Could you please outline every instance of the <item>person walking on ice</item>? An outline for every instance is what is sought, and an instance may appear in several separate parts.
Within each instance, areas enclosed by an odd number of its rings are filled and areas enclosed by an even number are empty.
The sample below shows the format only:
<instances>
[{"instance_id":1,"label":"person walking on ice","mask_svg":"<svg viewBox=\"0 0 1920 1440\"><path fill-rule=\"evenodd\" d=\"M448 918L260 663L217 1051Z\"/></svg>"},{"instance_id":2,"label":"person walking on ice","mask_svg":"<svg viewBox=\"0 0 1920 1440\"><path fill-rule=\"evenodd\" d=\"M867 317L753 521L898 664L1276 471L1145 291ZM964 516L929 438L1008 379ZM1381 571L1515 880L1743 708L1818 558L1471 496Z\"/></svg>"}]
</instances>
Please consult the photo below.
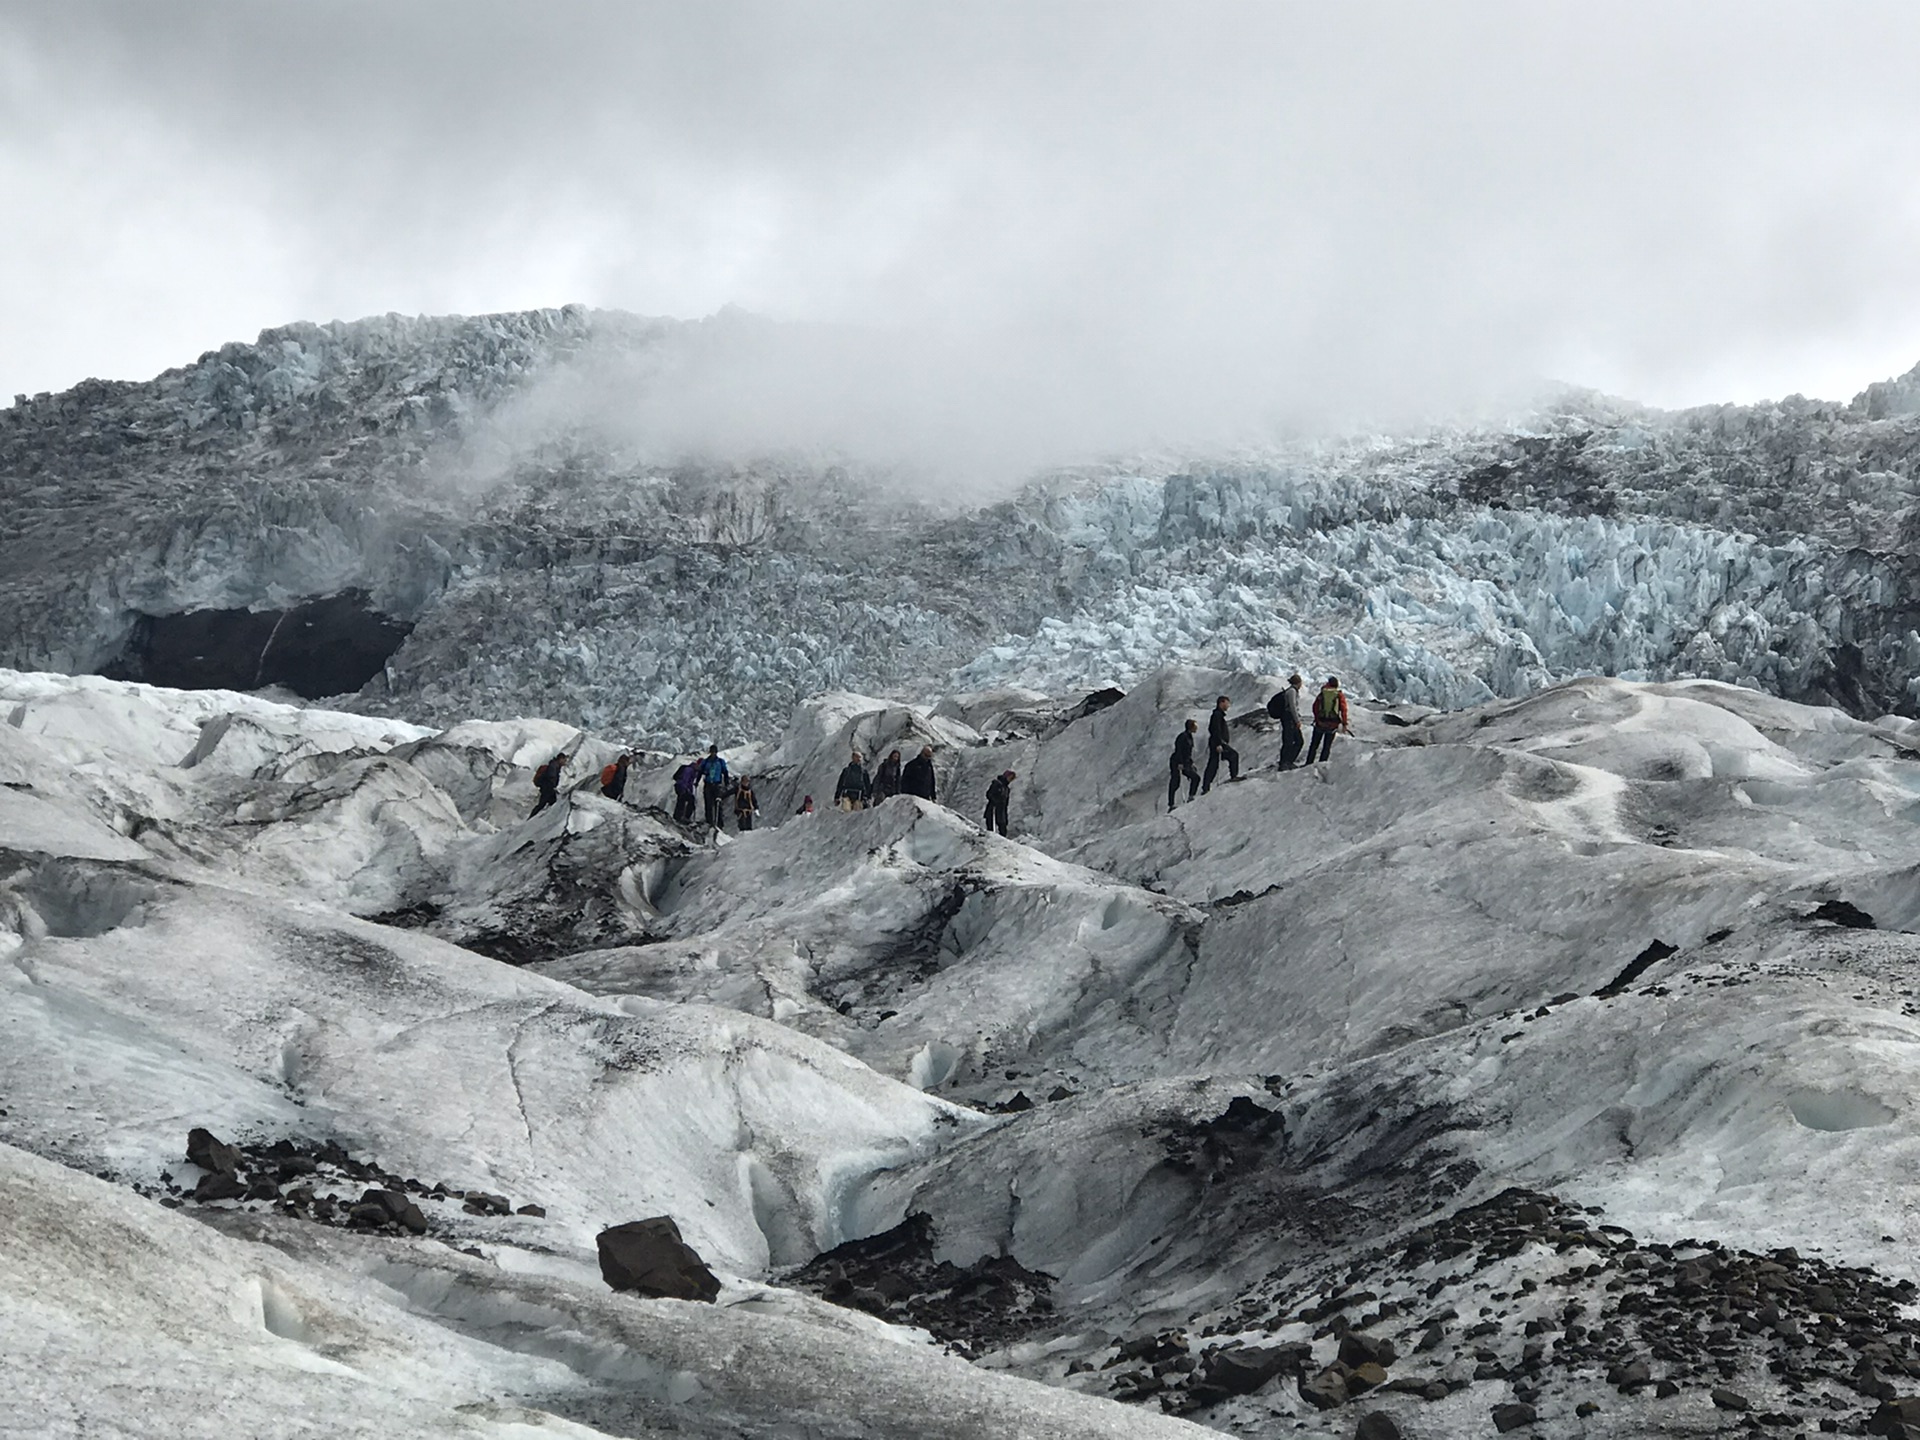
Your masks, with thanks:
<instances>
[{"instance_id":1,"label":"person walking on ice","mask_svg":"<svg viewBox=\"0 0 1920 1440\"><path fill-rule=\"evenodd\" d=\"M744 834L751 832L759 812L749 776L741 775L734 796L734 806L737 832Z\"/></svg>"},{"instance_id":2,"label":"person walking on ice","mask_svg":"<svg viewBox=\"0 0 1920 1440\"><path fill-rule=\"evenodd\" d=\"M835 787L834 802L840 810L849 812L866 809L871 793L871 781L860 752L853 751L848 765L843 768Z\"/></svg>"},{"instance_id":3,"label":"person walking on ice","mask_svg":"<svg viewBox=\"0 0 1920 1440\"><path fill-rule=\"evenodd\" d=\"M617 801L623 800L632 754L623 751L616 759L603 767L599 776L602 794L607 798Z\"/></svg>"},{"instance_id":4,"label":"person walking on ice","mask_svg":"<svg viewBox=\"0 0 1920 1440\"><path fill-rule=\"evenodd\" d=\"M1314 764L1317 760L1330 761L1334 735L1341 733L1351 735L1347 699L1336 678L1330 675L1313 703L1313 736L1308 749L1305 764Z\"/></svg>"},{"instance_id":5,"label":"person walking on ice","mask_svg":"<svg viewBox=\"0 0 1920 1440\"><path fill-rule=\"evenodd\" d=\"M1183 776L1189 783L1188 800L1192 802L1199 790L1202 780L1193 763L1193 753L1197 729L1197 721L1188 719L1174 743L1169 759L1169 777L1167 807L1170 813L1175 807L1178 789Z\"/></svg>"},{"instance_id":6,"label":"person walking on ice","mask_svg":"<svg viewBox=\"0 0 1920 1440\"><path fill-rule=\"evenodd\" d=\"M717 831L724 827L722 805L729 771L726 762L719 755L717 741L710 746L708 754L700 763L699 772L702 788L702 798L705 823Z\"/></svg>"},{"instance_id":7,"label":"person walking on ice","mask_svg":"<svg viewBox=\"0 0 1920 1440\"><path fill-rule=\"evenodd\" d=\"M1218 697L1208 722L1209 744L1209 758L1201 783L1201 794L1209 793L1223 761L1229 766L1229 781L1238 781L1239 755L1230 744L1228 712L1231 703L1230 697L1223 695Z\"/></svg>"},{"instance_id":8,"label":"person walking on ice","mask_svg":"<svg viewBox=\"0 0 1920 1440\"><path fill-rule=\"evenodd\" d=\"M673 819L682 824L692 824L697 806L696 791L702 762L696 759L688 761L675 772L673 779L674 801Z\"/></svg>"},{"instance_id":9,"label":"person walking on ice","mask_svg":"<svg viewBox=\"0 0 1920 1440\"><path fill-rule=\"evenodd\" d=\"M1269 714L1280 720L1282 729L1282 742L1278 769L1289 770L1296 767L1305 742L1301 719L1301 701L1303 697L1303 677L1297 671L1288 677L1288 682L1269 702Z\"/></svg>"},{"instance_id":10,"label":"person walking on ice","mask_svg":"<svg viewBox=\"0 0 1920 1440\"><path fill-rule=\"evenodd\" d=\"M932 802L936 800L936 779L933 762L934 749L933 745L925 745L917 757L905 765L902 772L902 793Z\"/></svg>"},{"instance_id":11,"label":"person walking on ice","mask_svg":"<svg viewBox=\"0 0 1920 1440\"><path fill-rule=\"evenodd\" d=\"M539 797L530 815L536 815L557 802L559 782L570 756L561 751L535 770L533 778Z\"/></svg>"},{"instance_id":12,"label":"person walking on ice","mask_svg":"<svg viewBox=\"0 0 1920 1440\"><path fill-rule=\"evenodd\" d=\"M1003 836L1007 836L1011 784L1017 777L1014 771L1008 770L1003 772L990 783L987 792L985 814L985 828L990 832L996 831Z\"/></svg>"},{"instance_id":13,"label":"person walking on ice","mask_svg":"<svg viewBox=\"0 0 1920 1440\"><path fill-rule=\"evenodd\" d=\"M902 786L902 767L900 751L896 749L891 751L874 773L872 803L877 804L900 793Z\"/></svg>"}]
</instances>

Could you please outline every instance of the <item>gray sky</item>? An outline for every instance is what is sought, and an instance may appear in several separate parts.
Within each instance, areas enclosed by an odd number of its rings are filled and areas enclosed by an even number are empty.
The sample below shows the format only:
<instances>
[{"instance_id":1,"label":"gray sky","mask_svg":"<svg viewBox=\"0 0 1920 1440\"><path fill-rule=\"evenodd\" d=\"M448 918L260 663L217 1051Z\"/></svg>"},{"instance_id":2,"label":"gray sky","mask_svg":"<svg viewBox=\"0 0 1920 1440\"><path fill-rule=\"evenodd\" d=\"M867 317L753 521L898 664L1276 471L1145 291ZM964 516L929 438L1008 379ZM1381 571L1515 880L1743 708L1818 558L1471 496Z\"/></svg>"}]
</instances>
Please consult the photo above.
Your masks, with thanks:
<instances>
[{"instance_id":1,"label":"gray sky","mask_svg":"<svg viewBox=\"0 0 1920 1440\"><path fill-rule=\"evenodd\" d=\"M1904 0L1801 4L1324 4L775 4L93 3L0 0L0 399L97 375L139 379L270 324L383 312L479 312L577 301L688 317L733 304L781 319L834 322L871 337L890 384L957 424L1061 423L1075 445L1117 431L1193 435L1349 407L1452 402L1545 374L1667 404L1805 393L1842 397L1920 360L1920 5Z\"/></svg>"}]
</instances>

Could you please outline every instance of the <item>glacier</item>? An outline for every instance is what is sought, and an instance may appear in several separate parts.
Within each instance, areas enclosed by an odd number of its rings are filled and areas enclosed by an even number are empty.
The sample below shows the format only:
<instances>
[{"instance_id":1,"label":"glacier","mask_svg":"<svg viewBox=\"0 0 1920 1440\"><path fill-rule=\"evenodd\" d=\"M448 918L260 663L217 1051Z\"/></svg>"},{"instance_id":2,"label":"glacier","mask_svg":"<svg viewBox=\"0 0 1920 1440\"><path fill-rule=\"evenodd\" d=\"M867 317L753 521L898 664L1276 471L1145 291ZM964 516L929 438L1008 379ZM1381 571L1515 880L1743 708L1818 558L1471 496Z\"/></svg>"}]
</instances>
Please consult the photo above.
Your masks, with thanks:
<instances>
[{"instance_id":1,"label":"glacier","mask_svg":"<svg viewBox=\"0 0 1920 1440\"><path fill-rule=\"evenodd\" d=\"M0 1266L0 1419L35 1435L259 1428L319 1406L336 1427L431 1434L1000 1435L1484 1435L1494 1426L1605 1436L1708 1434L1748 1414L1792 1432L1899 1422L1920 1314L1912 1199L1920 1016L1907 984L1920 947L1920 729L1716 682L1581 678L1460 709L1362 702L1328 766L1277 772L1271 672L1171 665L1096 704L1014 687L904 701L828 691L733 759L757 777L764 826L746 835L676 825L664 810L675 755L642 754L618 803L593 780L616 740L548 718L428 725L239 693L0 671ZM419 1177L420 1235L329 1224L297 1180L208 1200L182 1147L197 1124L261 1156L325 1140L385 1175ZM717 1304L610 1294L594 1266L599 1228L667 1213L721 1280ZM934 745L942 804L896 798L863 813L795 814L847 755ZM1166 738L1226 693L1246 778L1165 812ZM573 753L561 804L529 818L532 767L564 745ZM1011 839L976 823L987 778L1016 770Z\"/></svg>"},{"instance_id":2,"label":"glacier","mask_svg":"<svg viewBox=\"0 0 1920 1440\"><path fill-rule=\"evenodd\" d=\"M1230 452L1108 457L1038 476L950 475L811 450L700 451L671 424L675 380L777 328L736 312L682 323L574 308L479 317L398 317L277 328L144 383L92 382L0 410L0 498L18 522L0 542L0 664L185 684L141 639L165 624L202 630L226 670L205 683L252 690L279 668L246 619L328 602L372 678L335 705L440 724L541 712L657 749L757 739L806 696L835 689L899 699L1019 685L1056 692L1127 684L1167 664L1335 672L1365 696L1447 707L1520 696L1575 675L1721 680L1867 716L1920 711L1920 618L1912 560L1920 369L1842 403L1801 399L1665 413L1579 390L1558 390L1512 413L1387 434L1293 437Z\"/></svg>"},{"instance_id":3,"label":"glacier","mask_svg":"<svg viewBox=\"0 0 1920 1440\"><path fill-rule=\"evenodd\" d=\"M690 323L575 308L282 326L143 383L93 382L1 409L0 835L0 1434L263 1433L780 1437L1305 1435L1341 1439L1920 1432L1920 1267L1915 1266L1920 927L1920 615L1913 567L1920 368L1855 396L1666 412L1566 387L1497 415L986 475L817 449L697 446L679 397L780 330L737 311ZM713 1303L610 1291L596 1254L603 1228L667 1216L718 1283ZM1355 713L1329 764L1282 773L1267 700L1292 670L1342 677ZM747 835L672 820L671 773L713 741L756 785L762 821ZM934 749L940 796L842 814L825 804L848 754ZM1244 776L1167 811L1167 746L1224 694ZM531 816L533 767L566 751L561 803ZM988 780L1012 770L1011 835L979 824ZM599 767L631 752L623 799L599 792Z\"/></svg>"}]
</instances>

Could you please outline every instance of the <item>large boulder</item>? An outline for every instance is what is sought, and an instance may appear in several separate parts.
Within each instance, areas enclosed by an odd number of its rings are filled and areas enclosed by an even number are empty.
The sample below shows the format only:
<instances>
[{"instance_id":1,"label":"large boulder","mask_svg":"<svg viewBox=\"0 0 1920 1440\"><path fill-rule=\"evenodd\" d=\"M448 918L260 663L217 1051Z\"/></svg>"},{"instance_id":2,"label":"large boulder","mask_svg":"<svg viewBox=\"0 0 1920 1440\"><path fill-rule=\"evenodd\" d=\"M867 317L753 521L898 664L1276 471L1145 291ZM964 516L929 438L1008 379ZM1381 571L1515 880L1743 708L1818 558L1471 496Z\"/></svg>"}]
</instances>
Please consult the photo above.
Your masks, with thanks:
<instances>
[{"instance_id":1,"label":"large boulder","mask_svg":"<svg viewBox=\"0 0 1920 1440\"><path fill-rule=\"evenodd\" d=\"M237 1148L220 1140L205 1128L195 1127L188 1133L186 1155L188 1161L212 1173L230 1177L237 1175L240 1156Z\"/></svg>"},{"instance_id":2,"label":"large boulder","mask_svg":"<svg viewBox=\"0 0 1920 1440\"><path fill-rule=\"evenodd\" d=\"M597 1237L599 1260L604 1280L616 1291L630 1291L644 1296L713 1302L719 1294L719 1282L698 1254L685 1243L675 1222L670 1217L660 1216L627 1223L604 1230Z\"/></svg>"}]
</instances>

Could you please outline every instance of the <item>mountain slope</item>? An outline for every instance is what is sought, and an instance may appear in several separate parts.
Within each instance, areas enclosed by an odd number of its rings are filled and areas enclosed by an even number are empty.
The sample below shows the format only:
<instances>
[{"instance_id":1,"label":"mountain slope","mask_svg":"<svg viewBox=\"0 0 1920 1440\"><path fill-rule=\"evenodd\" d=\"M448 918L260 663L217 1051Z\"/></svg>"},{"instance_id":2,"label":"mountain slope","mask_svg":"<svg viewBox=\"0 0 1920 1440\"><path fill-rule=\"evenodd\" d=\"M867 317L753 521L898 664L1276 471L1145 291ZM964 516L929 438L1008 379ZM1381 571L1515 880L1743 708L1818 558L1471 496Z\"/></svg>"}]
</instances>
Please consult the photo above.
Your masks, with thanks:
<instances>
[{"instance_id":1,"label":"mountain slope","mask_svg":"<svg viewBox=\"0 0 1920 1440\"><path fill-rule=\"evenodd\" d=\"M242 690L279 683L312 697L359 688L356 707L441 722L563 709L555 718L663 746L755 737L804 696L833 688L886 696L1022 685L1055 693L1123 683L1182 660L1266 672L1309 663L1384 699L1453 706L1518 695L1581 672L1736 681L1861 715L1914 711L1920 649L1912 544L1920 442L1920 371L1841 404L1801 400L1665 414L1570 391L1505 424L1441 426L1423 434L1277 443L1263 452L1106 462L1034 480L1017 492L931 467L938 483L831 455L702 451L667 422L686 386L721 385L778 329L733 313L686 325L574 308L512 315L286 326L140 385L94 382L0 410L0 500L17 522L0 542L0 662Z\"/></svg>"}]
</instances>

